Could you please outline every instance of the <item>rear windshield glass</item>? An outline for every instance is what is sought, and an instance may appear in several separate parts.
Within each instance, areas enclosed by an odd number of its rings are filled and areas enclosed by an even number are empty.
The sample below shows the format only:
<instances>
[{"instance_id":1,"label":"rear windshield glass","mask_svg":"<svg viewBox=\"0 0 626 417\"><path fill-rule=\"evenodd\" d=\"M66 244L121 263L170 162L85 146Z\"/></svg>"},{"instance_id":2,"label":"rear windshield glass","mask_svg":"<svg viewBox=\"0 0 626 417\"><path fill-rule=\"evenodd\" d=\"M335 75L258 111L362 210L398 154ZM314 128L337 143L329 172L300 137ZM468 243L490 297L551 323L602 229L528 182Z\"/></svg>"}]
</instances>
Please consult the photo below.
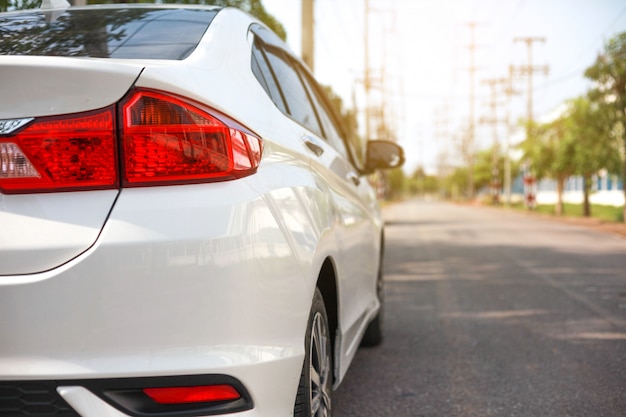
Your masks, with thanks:
<instances>
[{"instance_id":1,"label":"rear windshield glass","mask_svg":"<svg viewBox=\"0 0 626 417\"><path fill-rule=\"evenodd\" d=\"M195 48L218 10L184 9L157 9L135 8L116 9L110 8L97 8L89 10L70 8L62 12L56 11L43 12L39 10L25 13L11 13L0 15L0 55L78 56L83 57L134 59L157 59L180 60L186 58Z\"/></svg>"}]
</instances>

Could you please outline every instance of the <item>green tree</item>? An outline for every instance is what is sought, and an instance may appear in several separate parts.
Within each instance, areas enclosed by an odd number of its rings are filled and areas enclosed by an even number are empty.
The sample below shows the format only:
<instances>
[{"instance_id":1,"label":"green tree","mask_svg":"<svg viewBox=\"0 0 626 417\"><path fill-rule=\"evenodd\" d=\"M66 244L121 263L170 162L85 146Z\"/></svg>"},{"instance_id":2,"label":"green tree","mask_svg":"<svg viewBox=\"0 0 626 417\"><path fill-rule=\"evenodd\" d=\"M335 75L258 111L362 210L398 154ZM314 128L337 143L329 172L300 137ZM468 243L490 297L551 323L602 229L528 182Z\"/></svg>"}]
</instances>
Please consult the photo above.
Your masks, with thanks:
<instances>
[{"instance_id":1,"label":"green tree","mask_svg":"<svg viewBox=\"0 0 626 417\"><path fill-rule=\"evenodd\" d=\"M582 96L568 102L566 108L558 118L548 123L532 126L532 135L522 145L524 159L531 167L537 179L548 178L554 179L557 184L557 200L556 213L560 215L564 212L562 196L565 182L571 175L581 175L584 180L584 214L590 217L591 207L589 201L593 175L604 169L612 173L618 173L621 165L620 151L612 134L611 124L603 107L588 97Z\"/></svg>"},{"instance_id":2,"label":"green tree","mask_svg":"<svg viewBox=\"0 0 626 417\"><path fill-rule=\"evenodd\" d=\"M493 150L490 148L478 152L474 157L474 185L476 190L483 190L489 188L492 182L493 164Z\"/></svg>"},{"instance_id":3,"label":"green tree","mask_svg":"<svg viewBox=\"0 0 626 417\"><path fill-rule=\"evenodd\" d=\"M569 148L573 150L572 154L576 173L582 176L584 180L584 216L591 216L591 208L589 200L593 175L604 169L611 173L618 173L623 163L620 155L619 142L615 140L612 134L611 119L604 106L592 101L587 97L580 97L571 101L568 114L564 120L564 141Z\"/></svg>"},{"instance_id":4,"label":"green tree","mask_svg":"<svg viewBox=\"0 0 626 417\"><path fill-rule=\"evenodd\" d=\"M391 200L401 197L404 192L405 187L406 183L406 179L404 173L401 168L398 168L390 170L378 174L383 176L385 185L385 198Z\"/></svg>"},{"instance_id":5,"label":"green tree","mask_svg":"<svg viewBox=\"0 0 626 417\"><path fill-rule=\"evenodd\" d=\"M407 191L412 195L433 195L439 192L440 184L439 178L436 176L427 174L423 167L419 166L408 179L408 187Z\"/></svg>"},{"instance_id":6,"label":"green tree","mask_svg":"<svg viewBox=\"0 0 626 417\"><path fill-rule=\"evenodd\" d=\"M522 145L525 161L530 164L532 170L537 179L550 178L556 181L557 189L557 194L556 215L563 215L563 195L564 185L567 178L576 172L576 167L574 159L574 142L571 140L566 140L566 115L562 115L554 121L547 123L534 125L531 130L533 133Z\"/></svg>"},{"instance_id":7,"label":"green tree","mask_svg":"<svg viewBox=\"0 0 626 417\"><path fill-rule=\"evenodd\" d=\"M474 157L474 185L477 190L489 190L491 195L492 203L496 204L501 201L501 193L504 182L505 168L505 156L499 151L499 146L495 145L490 148L480 151ZM519 170L519 164L512 162L511 169L511 176L516 177Z\"/></svg>"},{"instance_id":8,"label":"green tree","mask_svg":"<svg viewBox=\"0 0 626 417\"><path fill-rule=\"evenodd\" d=\"M604 115L609 126L609 131L621 144L621 173L622 183L626 185L626 164L623 159L626 154L626 31L609 40L605 46L604 52L598 56L595 63L585 71L585 76L595 82L595 88L588 93L590 97L600 108L598 112ZM626 205L623 210L626 220ZM626 186L624 186L624 193L626 199Z\"/></svg>"},{"instance_id":9,"label":"green tree","mask_svg":"<svg viewBox=\"0 0 626 417\"><path fill-rule=\"evenodd\" d=\"M468 167L464 166L462 167L456 167L443 181L443 187L446 195L453 199L457 199L461 197L462 190L468 190L469 178L469 172Z\"/></svg>"}]
</instances>

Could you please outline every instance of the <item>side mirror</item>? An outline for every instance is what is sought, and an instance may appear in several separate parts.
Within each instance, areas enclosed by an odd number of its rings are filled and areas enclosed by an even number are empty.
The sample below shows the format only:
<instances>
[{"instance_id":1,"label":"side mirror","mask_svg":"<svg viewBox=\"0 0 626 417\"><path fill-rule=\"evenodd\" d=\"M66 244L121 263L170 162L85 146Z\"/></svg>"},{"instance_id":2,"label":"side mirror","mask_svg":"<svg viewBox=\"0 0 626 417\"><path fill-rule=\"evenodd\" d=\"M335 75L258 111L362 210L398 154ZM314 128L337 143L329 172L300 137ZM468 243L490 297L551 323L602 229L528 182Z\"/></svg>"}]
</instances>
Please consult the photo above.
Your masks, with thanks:
<instances>
[{"instance_id":1,"label":"side mirror","mask_svg":"<svg viewBox=\"0 0 626 417\"><path fill-rule=\"evenodd\" d=\"M365 173L368 174L380 169L390 169L400 167L405 161L403 148L394 142L381 140L372 140L367 142L365 168Z\"/></svg>"}]
</instances>

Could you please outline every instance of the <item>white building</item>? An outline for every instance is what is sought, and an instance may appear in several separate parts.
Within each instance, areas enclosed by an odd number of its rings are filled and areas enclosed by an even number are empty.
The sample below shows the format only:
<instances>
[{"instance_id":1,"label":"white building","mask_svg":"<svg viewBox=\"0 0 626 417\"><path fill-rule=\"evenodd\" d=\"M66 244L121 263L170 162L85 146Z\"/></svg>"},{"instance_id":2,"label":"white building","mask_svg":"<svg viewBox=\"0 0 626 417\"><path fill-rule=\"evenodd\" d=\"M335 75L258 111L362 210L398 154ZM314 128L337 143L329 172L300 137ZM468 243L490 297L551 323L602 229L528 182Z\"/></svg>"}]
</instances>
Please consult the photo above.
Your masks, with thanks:
<instances>
[{"instance_id":1,"label":"white building","mask_svg":"<svg viewBox=\"0 0 626 417\"><path fill-rule=\"evenodd\" d=\"M617 176L609 175L605 172L602 172L592 178L592 191L590 195L590 202L593 204L613 206L619 207L624 205L625 201L622 181ZM563 194L563 203L582 204L584 196L583 191L583 177L570 177L565 184ZM558 198L556 190L557 188L555 180L547 179L539 181L537 189L537 204L556 204Z\"/></svg>"}]
</instances>

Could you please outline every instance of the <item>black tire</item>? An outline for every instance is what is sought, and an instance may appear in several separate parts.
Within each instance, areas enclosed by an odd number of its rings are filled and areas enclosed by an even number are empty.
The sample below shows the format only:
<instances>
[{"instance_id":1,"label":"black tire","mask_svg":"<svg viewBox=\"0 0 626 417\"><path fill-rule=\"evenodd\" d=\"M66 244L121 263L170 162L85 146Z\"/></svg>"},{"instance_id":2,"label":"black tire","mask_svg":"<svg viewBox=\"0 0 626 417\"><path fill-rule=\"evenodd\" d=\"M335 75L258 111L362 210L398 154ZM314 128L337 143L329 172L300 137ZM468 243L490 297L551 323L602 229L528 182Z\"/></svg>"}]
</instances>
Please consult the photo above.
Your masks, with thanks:
<instances>
[{"instance_id":1,"label":"black tire","mask_svg":"<svg viewBox=\"0 0 626 417\"><path fill-rule=\"evenodd\" d=\"M313 300L305 338L305 357L294 408L294 417L332 417L332 403L331 399L333 372L333 360L327 314L322 296L318 288L316 289Z\"/></svg>"},{"instance_id":2,"label":"black tire","mask_svg":"<svg viewBox=\"0 0 626 417\"><path fill-rule=\"evenodd\" d=\"M377 315L370 321L361 342L361 347L373 347L378 346L382 343L383 339L384 294L382 267L379 270L377 281L377 294L380 305Z\"/></svg>"}]
</instances>

